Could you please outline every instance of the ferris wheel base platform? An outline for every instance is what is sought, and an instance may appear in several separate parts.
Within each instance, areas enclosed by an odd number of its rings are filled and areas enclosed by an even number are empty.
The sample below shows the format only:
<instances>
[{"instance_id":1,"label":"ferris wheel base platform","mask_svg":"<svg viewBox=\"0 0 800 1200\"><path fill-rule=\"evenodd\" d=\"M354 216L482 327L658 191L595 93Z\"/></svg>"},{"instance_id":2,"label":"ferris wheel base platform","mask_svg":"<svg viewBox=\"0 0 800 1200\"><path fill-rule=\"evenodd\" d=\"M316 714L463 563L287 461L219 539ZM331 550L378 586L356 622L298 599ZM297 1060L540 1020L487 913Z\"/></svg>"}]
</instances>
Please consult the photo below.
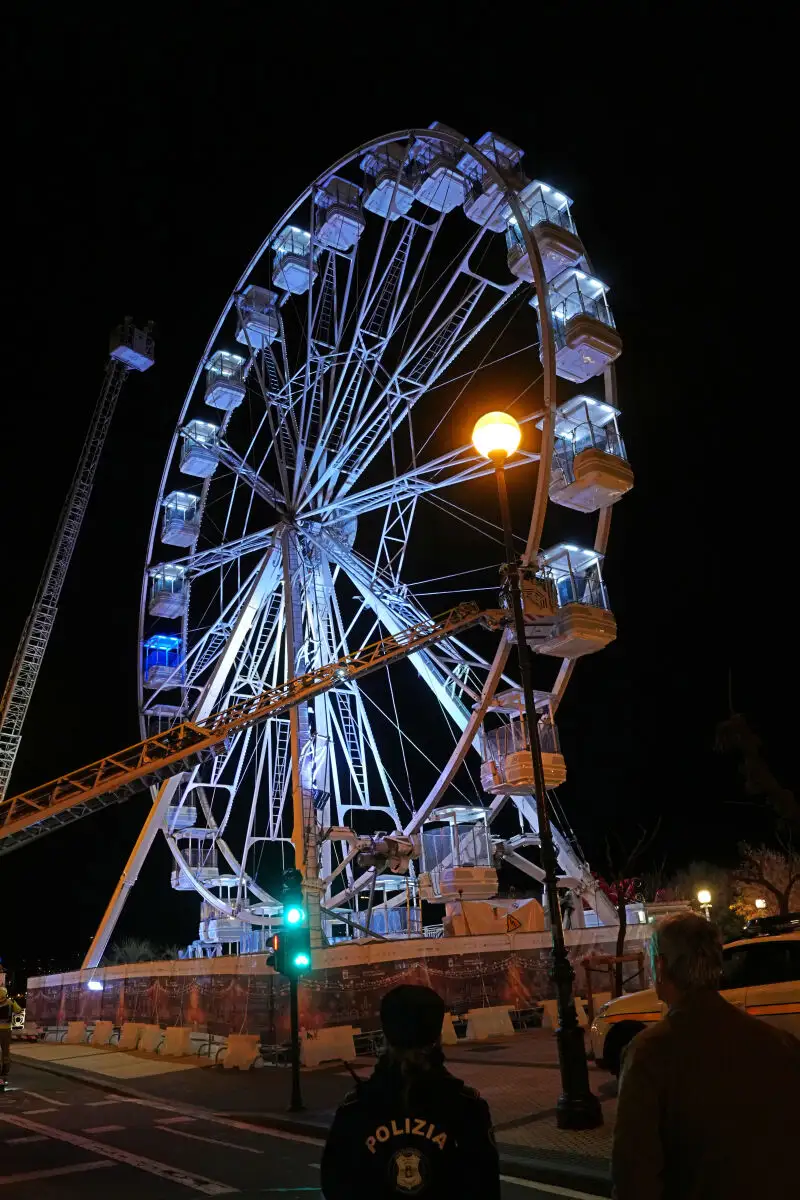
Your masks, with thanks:
<instances>
[{"instance_id":1,"label":"ferris wheel base platform","mask_svg":"<svg viewBox=\"0 0 800 1200\"><path fill-rule=\"evenodd\" d=\"M549 932L516 932L500 934L353 942L314 951L314 969L300 984L300 1024L306 1030L350 1025L361 1034L379 1029L379 1003L387 990L402 983L424 983L439 992L450 1012L501 1005L510 1011L530 1008L553 995L549 971L551 948ZM273 1047L289 1040L289 983L266 965L266 955L260 954L133 964L31 978L28 982L26 1019L50 1030L65 1028L67 1021L85 1021L88 1027L101 1020L112 1020L115 1026L139 1019L143 1010L160 1026L190 1026L193 1038L223 1031L256 1034ZM576 975L576 991L586 991L581 959L591 953L615 953L616 926L600 926L592 929L566 929L565 938ZM653 927L640 925L627 927L626 952L642 949ZM104 985L100 991L87 989L89 978Z\"/></svg>"}]
</instances>

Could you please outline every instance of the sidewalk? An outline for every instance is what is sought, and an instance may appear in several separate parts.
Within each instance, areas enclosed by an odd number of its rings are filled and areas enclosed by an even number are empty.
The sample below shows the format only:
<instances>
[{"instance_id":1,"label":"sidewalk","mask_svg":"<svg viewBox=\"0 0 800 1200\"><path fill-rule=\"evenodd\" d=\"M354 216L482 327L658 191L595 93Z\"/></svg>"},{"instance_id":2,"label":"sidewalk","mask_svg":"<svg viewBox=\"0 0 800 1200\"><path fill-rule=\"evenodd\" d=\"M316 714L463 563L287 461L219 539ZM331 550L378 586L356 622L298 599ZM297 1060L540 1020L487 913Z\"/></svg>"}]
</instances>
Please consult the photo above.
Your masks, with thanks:
<instances>
[{"instance_id":1,"label":"sidewalk","mask_svg":"<svg viewBox=\"0 0 800 1200\"><path fill-rule=\"evenodd\" d=\"M445 1052L452 1072L480 1091L490 1105L504 1172L608 1195L609 1161L616 1105L614 1080L607 1074L590 1065L591 1086L601 1101L605 1124L601 1129L577 1133L557 1130L554 1117L559 1088L555 1039L549 1031L534 1030L503 1040L453 1046ZM207 1058L167 1059L160 1055L48 1043L13 1043L13 1057L27 1065L91 1082L108 1090L243 1119L255 1124L324 1136L339 1102L353 1086L352 1076L341 1064L301 1073L305 1113L287 1114L290 1080L288 1068L268 1066L247 1072L210 1066ZM360 1057L351 1064L357 1076L368 1076L375 1060Z\"/></svg>"}]
</instances>

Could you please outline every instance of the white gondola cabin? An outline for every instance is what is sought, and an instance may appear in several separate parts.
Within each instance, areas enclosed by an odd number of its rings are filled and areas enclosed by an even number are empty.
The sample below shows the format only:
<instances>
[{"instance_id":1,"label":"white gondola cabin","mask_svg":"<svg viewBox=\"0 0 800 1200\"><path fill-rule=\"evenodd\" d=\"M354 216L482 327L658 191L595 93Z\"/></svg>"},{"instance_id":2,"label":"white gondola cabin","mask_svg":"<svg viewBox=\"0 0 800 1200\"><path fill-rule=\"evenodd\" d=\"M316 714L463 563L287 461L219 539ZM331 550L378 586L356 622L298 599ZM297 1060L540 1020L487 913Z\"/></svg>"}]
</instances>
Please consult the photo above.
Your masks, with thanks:
<instances>
[{"instance_id":1,"label":"white gondola cabin","mask_svg":"<svg viewBox=\"0 0 800 1200\"><path fill-rule=\"evenodd\" d=\"M367 177L363 206L367 211L393 221L409 212L414 199L413 182L413 163L406 163L406 148L398 143L388 143L366 154L359 164Z\"/></svg>"},{"instance_id":2,"label":"white gondola cabin","mask_svg":"<svg viewBox=\"0 0 800 1200\"><path fill-rule=\"evenodd\" d=\"M163 500L163 513L161 535L162 543L184 547L191 547L198 537L200 529L200 496L180 491L173 491Z\"/></svg>"},{"instance_id":3,"label":"white gondola cabin","mask_svg":"<svg viewBox=\"0 0 800 1200\"><path fill-rule=\"evenodd\" d=\"M150 596L148 610L151 615L175 619L183 615L186 600L185 579L185 569L179 565L167 563L153 570L150 577Z\"/></svg>"},{"instance_id":4,"label":"white gondola cabin","mask_svg":"<svg viewBox=\"0 0 800 1200\"><path fill-rule=\"evenodd\" d=\"M528 642L538 653L568 658L575 658L602 649L616 638L616 622L610 610L601 570L601 557L593 550L583 549L570 543L561 543L540 554L540 573L555 583L559 607L553 624L540 630L532 630Z\"/></svg>"},{"instance_id":5,"label":"white gondola cabin","mask_svg":"<svg viewBox=\"0 0 800 1200\"><path fill-rule=\"evenodd\" d=\"M556 416L554 449L549 494L554 503L582 512L593 512L613 504L633 486L633 472L626 458L625 449L617 424L618 411L612 406L587 395L578 395L558 407Z\"/></svg>"},{"instance_id":6,"label":"white gondola cabin","mask_svg":"<svg viewBox=\"0 0 800 1200\"><path fill-rule=\"evenodd\" d=\"M441 903L460 900L483 900L497 894L497 872L494 866L493 849L487 821L487 810L479 807L451 806L436 809L424 824L422 834L422 873L419 878L421 899Z\"/></svg>"},{"instance_id":7,"label":"white gondola cabin","mask_svg":"<svg viewBox=\"0 0 800 1200\"><path fill-rule=\"evenodd\" d=\"M460 156L450 143L433 137L415 140L410 153L419 170L415 185L415 198L428 207L445 214L464 202L466 179L457 164ZM448 133L455 133L450 128L434 121L428 128L432 131L441 130Z\"/></svg>"},{"instance_id":8,"label":"white gondola cabin","mask_svg":"<svg viewBox=\"0 0 800 1200\"><path fill-rule=\"evenodd\" d=\"M176 834L176 843L181 851L184 861L193 873L189 877L178 867L172 871L171 885L173 889L180 891L195 891L193 880L208 885L213 885L220 877L215 832L207 829L193 828Z\"/></svg>"},{"instance_id":9,"label":"white gondola cabin","mask_svg":"<svg viewBox=\"0 0 800 1200\"><path fill-rule=\"evenodd\" d=\"M280 336L280 321L277 311L278 294L272 290L255 285L248 285L237 299L237 309L238 317L236 339L240 344L246 345L255 350L259 350L272 343Z\"/></svg>"},{"instance_id":10,"label":"white gondola cabin","mask_svg":"<svg viewBox=\"0 0 800 1200\"><path fill-rule=\"evenodd\" d=\"M607 287L601 281L576 268L569 268L558 275L550 282L549 300L556 352L556 371L559 376L580 383L603 372L621 353L622 341L615 329L613 317L607 301ZM538 310L538 297L534 297L530 304Z\"/></svg>"},{"instance_id":11,"label":"white gondola cabin","mask_svg":"<svg viewBox=\"0 0 800 1200\"><path fill-rule=\"evenodd\" d=\"M503 723L492 728L483 728L480 735L482 765L480 770L481 784L486 792L493 795L531 794L535 789L528 726L522 689L513 689L494 697L488 711L503 714ZM557 731L550 714L550 698L547 694L535 693L538 723L538 729L546 788L555 788L566 780L566 768L559 744Z\"/></svg>"},{"instance_id":12,"label":"white gondola cabin","mask_svg":"<svg viewBox=\"0 0 800 1200\"><path fill-rule=\"evenodd\" d=\"M176 636L155 634L143 643L143 682L145 687L152 690L166 686L175 687L180 686L183 680L183 671L181 665L181 638Z\"/></svg>"},{"instance_id":13,"label":"white gondola cabin","mask_svg":"<svg viewBox=\"0 0 800 1200\"><path fill-rule=\"evenodd\" d=\"M219 435L219 425L195 419L188 423L181 432L182 442L180 460L180 469L182 473L196 478L205 479L210 478L218 467L218 456L214 451Z\"/></svg>"},{"instance_id":14,"label":"white gondola cabin","mask_svg":"<svg viewBox=\"0 0 800 1200\"><path fill-rule=\"evenodd\" d=\"M576 266L584 256L585 251L575 228L571 213L571 200L567 196L539 180L534 180L517 193L526 223L536 239L543 262L545 278L549 281L570 266ZM533 274L522 232L514 215L507 207L502 214L506 217L507 258L509 270L518 278L533 282Z\"/></svg>"},{"instance_id":15,"label":"white gondola cabin","mask_svg":"<svg viewBox=\"0 0 800 1200\"><path fill-rule=\"evenodd\" d=\"M508 205L504 202L501 190L485 169L468 154L464 154L457 165L466 178L466 192L463 204L464 213L470 220L495 232L502 233L506 229L509 212ZM520 186L522 181L518 167L525 153L521 148L493 132L486 132L475 143L475 148L483 153L498 169L506 181L513 185Z\"/></svg>"},{"instance_id":16,"label":"white gondola cabin","mask_svg":"<svg viewBox=\"0 0 800 1200\"><path fill-rule=\"evenodd\" d=\"M317 238L322 245L328 248L345 252L351 250L361 236L366 224L361 208L360 198L362 189L352 182L334 175L320 188L316 190L315 198L318 210Z\"/></svg>"},{"instance_id":17,"label":"white gondola cabin","mask_svg":"<svg viewBox=\"0 0 800 1200\"><path fill-rule=\"evenodd\" d=\"M238 355L221 350L214 353L206 365L206 376L205 403L214 408L227 412L239 407L246 395L246 386L244 375L245 358Z\"/></svg>"},{"instance_id":18,"label":"white gondola cabin","mask_svg":"<svg viewBox=\"0 0 800 1200\"><path fill-rule=\"evenodd\" d=\"M274 254L272 279L274 286L294 294L303 294L307 292L317 277L316 259L319 253L319 246L315 246L312 252L310 233L294 226L286 226L271 244Z\"/></svg>"}]
</instances>

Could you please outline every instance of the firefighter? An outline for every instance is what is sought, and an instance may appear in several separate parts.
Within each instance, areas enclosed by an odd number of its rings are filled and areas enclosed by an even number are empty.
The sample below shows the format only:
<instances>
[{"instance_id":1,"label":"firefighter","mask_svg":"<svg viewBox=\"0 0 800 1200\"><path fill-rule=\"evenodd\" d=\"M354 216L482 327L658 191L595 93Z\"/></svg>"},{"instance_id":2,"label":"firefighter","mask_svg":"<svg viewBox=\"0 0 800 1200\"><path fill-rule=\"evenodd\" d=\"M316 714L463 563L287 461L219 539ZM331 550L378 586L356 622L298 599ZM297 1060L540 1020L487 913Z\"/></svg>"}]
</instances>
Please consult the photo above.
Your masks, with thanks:
<instances>
[{"instance_id":1,"label":"firefighter","mask_svg":"<svg viewBox=\"0 0 800 1200\"><path fill-rule=\"evenodd\" d=\"M9 997L6 986L0 986L0 1087L4 1086L10 1066L10 1046L12 1019L15 1014L19 1014L23 1011L13 998Z\"/></svg>"},{"instance_id":2,"label":"firefighter","mask_svg":"<svg viewBox=\"0 0 800 1200\"><path fill-rule=\"evenodd\" d=\"M395 1200L402 1197L418 1197L422 1200L500 1200L499 1165L488 1105L477 1092L447 1072L440 1043L445 1004L431 988L404 984L385 994L381 1006L381 1021L387 1045L370 1079L361 1082L338 1109L321 1160L321 1189L326 1200Z\"/></svg>"}]
</instances>

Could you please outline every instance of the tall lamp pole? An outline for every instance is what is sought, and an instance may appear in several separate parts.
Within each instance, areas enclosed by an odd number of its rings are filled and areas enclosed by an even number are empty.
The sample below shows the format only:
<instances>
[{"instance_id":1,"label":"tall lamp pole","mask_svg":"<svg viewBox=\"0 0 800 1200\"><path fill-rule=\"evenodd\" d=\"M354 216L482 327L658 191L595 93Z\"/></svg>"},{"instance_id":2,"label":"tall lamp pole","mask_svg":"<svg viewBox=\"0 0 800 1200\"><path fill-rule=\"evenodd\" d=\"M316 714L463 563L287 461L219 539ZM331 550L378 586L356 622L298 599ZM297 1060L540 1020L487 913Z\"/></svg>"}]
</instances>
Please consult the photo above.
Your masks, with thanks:
<instances>
[{"instance_id":1,"label":"tall lamp pole","mask_svg":"<svg viewBox=\"0 0 800 1200\"><path fill-rule=\"evenodd\" d=\"M550 824L530 662L530 651L526 639L518 557L515 553L504 463L518 448L521 438L520 425L506 412L493 412L481 417L473 430L473 442L479 453L494 462L507 558L505 571L512 608L532 760L542 864L545 875L552 945L551 977L556 987L558 1018L556 1034L562 1090L557 1103L557 1124L560 1129L594 1129L604 1123L599 1101L590 1089L583 1033L578 1021L572 990L574 974L566 949L557 888L557 858Z\"/></svg>"}]
</instances>

